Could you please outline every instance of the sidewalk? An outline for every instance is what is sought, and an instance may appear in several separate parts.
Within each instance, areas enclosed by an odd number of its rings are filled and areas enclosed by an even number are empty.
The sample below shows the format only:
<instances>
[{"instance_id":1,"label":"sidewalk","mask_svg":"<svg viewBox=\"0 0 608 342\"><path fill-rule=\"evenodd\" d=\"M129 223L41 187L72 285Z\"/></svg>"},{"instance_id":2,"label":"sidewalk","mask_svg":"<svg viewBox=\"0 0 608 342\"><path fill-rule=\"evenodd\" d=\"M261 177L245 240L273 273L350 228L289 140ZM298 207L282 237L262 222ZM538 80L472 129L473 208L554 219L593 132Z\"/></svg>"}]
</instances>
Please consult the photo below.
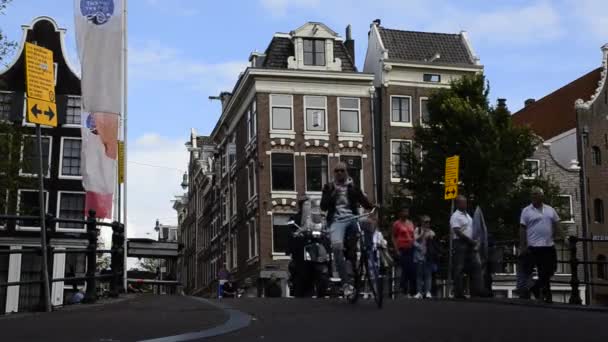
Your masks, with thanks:
<instances>
[{"instance_id":1,"label":"sidewalk","mask_svg":"<svg viewBox=\"0 0 608 342\"><path fill-rule=\"evenodd\" d=\"M5 316L0 316L0 338L3 342L42 341L103 341L107 342L116 341L136 341L199 331L218 326L225 322L228 318L226 313L220 309L198 300L189 297L179 296L164 296L142 295L121 300L117 300L101 304L70 306L52 313L16 314Z\"/></svg>"}]
</instances>

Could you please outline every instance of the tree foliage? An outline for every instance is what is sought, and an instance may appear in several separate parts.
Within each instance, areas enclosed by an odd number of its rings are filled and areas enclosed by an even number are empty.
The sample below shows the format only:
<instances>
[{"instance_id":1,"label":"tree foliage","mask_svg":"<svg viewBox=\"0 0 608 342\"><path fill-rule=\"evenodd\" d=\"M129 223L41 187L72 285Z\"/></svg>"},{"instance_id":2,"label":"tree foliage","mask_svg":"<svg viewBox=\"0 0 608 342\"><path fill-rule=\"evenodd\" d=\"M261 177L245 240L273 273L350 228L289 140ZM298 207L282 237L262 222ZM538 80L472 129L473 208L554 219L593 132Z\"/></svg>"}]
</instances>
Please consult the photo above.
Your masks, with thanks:
<instances>
[{"instance_id":1,"label":"tree foliage","mask_svg":"<svg viewBox=\"0 0 608 342\"><path fill-rule=\"evenodd\" d=\"M425 126L416 125L414 148L402 153L402 158L409 166L400 187L392 196L403 196L410 193L413 197L412 210L413 215L428 214L442 233L446 235L451 202L444 200L444 188L445 158L455 155L460 155L459 178L459 193L468 197L471 209L478 204L482 207L489 230L502 238L517 238L513 234L518 226L519 212L529 201L530 186L538 185L544 188L550 201L560 189L549 179L539 179L533 182L521 182L521 176L524 172L524 161L532 155L540 140L529 128L516 126L511 122L510 113L505 105L491 106L488 101L489 87L484 76L480 74L461 78L453 82L450 88L438 89L428 100L429 124ZM398 209L398 203L393 206L393 212Z\"/></svg>"},{"instance_id":2,"label":"tree foliage","mask_svg":"<svg viewBox=\"0 0 608 342\"><path fill-rule=\"evenodd\" d=\"M0 26L0 68L6 65L6 58L11 55L11 54L17 46L16 42L8 40L3 32ZM3 15L5 10L8 5L12 0L0 0L0 15Z\"/></svg>"}]
</instances>

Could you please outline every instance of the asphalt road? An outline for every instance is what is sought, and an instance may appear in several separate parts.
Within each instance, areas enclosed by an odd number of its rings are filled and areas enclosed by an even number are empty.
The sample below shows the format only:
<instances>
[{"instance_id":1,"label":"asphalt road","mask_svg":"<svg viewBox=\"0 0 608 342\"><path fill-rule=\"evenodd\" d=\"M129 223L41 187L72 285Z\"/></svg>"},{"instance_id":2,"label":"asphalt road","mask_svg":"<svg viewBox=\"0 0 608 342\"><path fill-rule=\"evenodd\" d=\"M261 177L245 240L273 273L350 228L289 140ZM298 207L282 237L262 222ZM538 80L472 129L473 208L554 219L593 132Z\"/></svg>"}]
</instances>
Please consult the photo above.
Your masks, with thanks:
<instances>
[{"instance_id":1,"label":"asphalt road","mask_svg":"<svg viewBox=\"0 0 608 342\"><path fill-rule=\"evenodd\" d=\"M373 301L363 300L353 306L339 300L291 299L230 299L206 301L189 297L169 296L138 296L108 304L89 306L82 305L47 314L16 314L0 317L0 341L95 341L112 342L137 341L158 338L157 342L180 341L204 341L225 342L240 341L314 342L321 341L404 341L408 342L495 341L521 342L526 341L608 341L608 312L563 309L563 306L541 307L499 304L490 302L453 301L400 299L395 301L386 300L383 310L377 309ZM240 325L246 327L231 332ZM220 333L214 337L200 337Z\"/></svg>"}]
</instances>

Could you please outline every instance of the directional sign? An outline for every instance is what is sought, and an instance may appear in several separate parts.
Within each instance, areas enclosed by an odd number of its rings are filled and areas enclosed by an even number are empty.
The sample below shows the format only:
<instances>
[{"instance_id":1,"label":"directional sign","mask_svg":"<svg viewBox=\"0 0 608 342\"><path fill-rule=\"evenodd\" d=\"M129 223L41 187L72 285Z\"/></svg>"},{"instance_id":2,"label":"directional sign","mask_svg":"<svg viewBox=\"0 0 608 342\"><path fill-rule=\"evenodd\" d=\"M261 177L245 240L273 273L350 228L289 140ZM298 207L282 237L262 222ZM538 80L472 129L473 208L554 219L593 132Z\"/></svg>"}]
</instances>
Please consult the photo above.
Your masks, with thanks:
<instances>
[{"instance_id":1,"label":"directional sign","mask_svg":"<svg viewBox=\"0 0 608 342\"><path fill-rule=\"evenodd\" d=\"M27 122L56 127L57 125L57 111L55 101L54 73L53 54L51 50L29 43L25 43L25 53L27 104L28 108L27 115Z\"/></svg>"},{"instance_id":2,"label":"directional sign","mask_svg":"<svg viewBox=\"0 0 608 342\"><path fill-rule=\"evenodd\" d=\"M31 98L27 98L27 122L32 123L48 126L55 127L57 126L57 114L56 104L51 102Z\"/></svg>"},{"instance_id":3,"label":"directional sign","mask_svg":"<svg viewBox=\"0 0 608 342\"><path fill-rule=\"evenodd\" d=\"M458 189L459 167L459 156L455 155L446 159L445 175L444 180L445 185L444 198L446 200L455 199L458 195Z\"/></svg>"}]
</instances>

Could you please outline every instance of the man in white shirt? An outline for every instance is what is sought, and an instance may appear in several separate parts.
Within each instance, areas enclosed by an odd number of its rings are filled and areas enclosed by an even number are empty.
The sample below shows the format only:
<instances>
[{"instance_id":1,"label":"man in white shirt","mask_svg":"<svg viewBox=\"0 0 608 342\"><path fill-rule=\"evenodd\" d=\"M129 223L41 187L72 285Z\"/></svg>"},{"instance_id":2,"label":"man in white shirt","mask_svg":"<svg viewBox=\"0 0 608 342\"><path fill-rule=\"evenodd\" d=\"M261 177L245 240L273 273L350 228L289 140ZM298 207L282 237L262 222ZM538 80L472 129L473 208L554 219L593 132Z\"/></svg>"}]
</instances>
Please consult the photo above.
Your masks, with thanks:
<instances>
[{"instance_id":1,"label":"man in white shirt","mask_svg":"<svg viewBox=\"0 0 608 342\"><path fill-rule=\"evenodd\" d=\"M544 193L541 188L533 188L531 195L533 203L522 210L520 221L520 254L529 257L531 264L537 268L538 274L538 279L530 290L534 294L537 299L543 299L548 303L552 302L550 280L556 270L557 262L557 258L554 243L554 238L556 234L560 220L558 215L552 207L543 203Z\"/></svg>"},{"instance_id":2,"label":"man in white shirt","mask_svg":"<svg viewBox=\"0 0 608 342\"><path fill-rule=\"evenodd\" d=\"M481 296L482 283L481 274L481 265L478 250L478 245L477 241L473 240L473 221L471 217L467 212L467 199L463 196L458 196L455 201L457 209L452 215L450 219L450 227L452 232L454 263L453 267L454 283L454 296L461 299L465 298L464 293L464 275L465 269L468 270L468 274L470 279L470 294L473 296Z\"/></svg>"}]
</instances>

